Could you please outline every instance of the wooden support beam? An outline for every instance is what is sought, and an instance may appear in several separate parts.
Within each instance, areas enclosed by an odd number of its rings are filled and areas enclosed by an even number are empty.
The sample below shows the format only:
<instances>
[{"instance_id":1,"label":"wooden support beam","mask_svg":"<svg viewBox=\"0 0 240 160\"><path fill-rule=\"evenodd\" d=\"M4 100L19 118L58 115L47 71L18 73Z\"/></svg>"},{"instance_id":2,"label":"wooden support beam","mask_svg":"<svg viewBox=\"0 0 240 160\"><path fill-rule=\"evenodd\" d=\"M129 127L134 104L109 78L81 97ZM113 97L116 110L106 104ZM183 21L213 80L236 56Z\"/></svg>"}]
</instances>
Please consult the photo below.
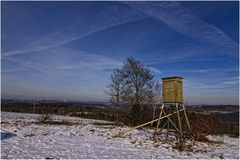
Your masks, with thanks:
<instances>
[{"instance_id":1,"label":"wooden support beam","mask_svg":"<svg viewBox=\"0 0 240 160\"><path fill-rule=\"evenodd\" d=\"M153 120L149 122L142 124L133 128L134 129L136 129L147 125L153 122L155 122L159 120L159 117L158 119ZM167 116L162 116L160 119L162 119L170 116L177 113L178 112L180 112L184 110L185 109L181 109L181 110L174 112L171 114L165 115Z\"/></svg>"},{"instance_id":2,"label":"wooden support beam","mask_svg":"<svg viewBox=\"0 0 240 160\"><path fill-rule=\"evenodd\" d=\"M135 129L145 126L154 122L158 121L158 119L154 119L156 120L153 120L149 122L139 125L133 128L134 129Z\"/></svg>"},{"instance_id":3,"label":"wooden support beam","mask_svg":"<svg viewBox=\"0 0 240 160\"><path fill-rule=\"evenodd\" d=\"M164 128L164 126L165 128L168 123L168 121L166 121L162 127L161 127L159 132L161 132Z\"/></svg>"},{"instance_id":4,"label":"wooden support beam","mask_svg":"<svg viewBox=\"0 0 240 160\"><path fill-rule=\"evenodd\" d=\"M170 121L174 128L179 132L181 131L176 127L176 126L172 120L168 117L167 116L168 121ZM180 111L180 110L175 112L178 114ZM164 110L163 112L166 114Z\"/></svg>"}]
</instances>

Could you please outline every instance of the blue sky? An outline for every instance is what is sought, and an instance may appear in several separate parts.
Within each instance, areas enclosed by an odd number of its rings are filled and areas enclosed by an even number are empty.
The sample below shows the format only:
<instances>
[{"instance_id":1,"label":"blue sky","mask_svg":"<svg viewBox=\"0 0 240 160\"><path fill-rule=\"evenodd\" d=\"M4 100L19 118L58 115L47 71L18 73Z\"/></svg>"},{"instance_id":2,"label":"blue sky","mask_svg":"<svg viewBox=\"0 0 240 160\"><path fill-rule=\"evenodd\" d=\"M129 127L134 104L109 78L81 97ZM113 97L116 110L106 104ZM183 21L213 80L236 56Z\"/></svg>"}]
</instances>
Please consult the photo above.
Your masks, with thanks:
<instances>
[{"instance_id":1,"label":"blue sky","mask_svg":"<svg viewBox=\"0 0 240 160\"><path fill-rule=\"evenodd\" d=\"M110 75L113 69L121 67L123 61L129 56L133 56L151 69L155 75L155 80L170 76L182 76L184 80L184 91L185 101L189 104L238 104L239 74L239 55L238 51L239 37L239 20L238 1L233 2L2 2L1 66L1 98L17 98L58 99L92 101L107 101L108 97L104 92L110 83Z\"/></svg>"}]
</instances>

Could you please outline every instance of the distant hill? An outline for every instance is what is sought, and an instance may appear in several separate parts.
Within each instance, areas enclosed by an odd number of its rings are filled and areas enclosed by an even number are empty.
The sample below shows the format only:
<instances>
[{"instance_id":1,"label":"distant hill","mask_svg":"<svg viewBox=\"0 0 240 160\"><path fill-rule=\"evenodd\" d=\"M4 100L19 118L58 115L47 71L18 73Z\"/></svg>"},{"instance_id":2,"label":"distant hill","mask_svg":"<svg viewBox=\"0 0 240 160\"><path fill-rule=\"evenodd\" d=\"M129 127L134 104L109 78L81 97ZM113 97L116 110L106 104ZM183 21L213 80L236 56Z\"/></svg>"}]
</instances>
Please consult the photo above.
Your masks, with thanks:
<instances>
[{"instance_id":1,"label":"distant hill","mask_svg":"<svg viewBox=\"0 0 240 160\"><path fill-rule=\"evenodd\" d=\"M239 112L239 105L193 105L191 106L187 106L187 109L193 111L201 111L199 112L206 111L220 111L235 112Z\"/></svg>"}]
</instances>

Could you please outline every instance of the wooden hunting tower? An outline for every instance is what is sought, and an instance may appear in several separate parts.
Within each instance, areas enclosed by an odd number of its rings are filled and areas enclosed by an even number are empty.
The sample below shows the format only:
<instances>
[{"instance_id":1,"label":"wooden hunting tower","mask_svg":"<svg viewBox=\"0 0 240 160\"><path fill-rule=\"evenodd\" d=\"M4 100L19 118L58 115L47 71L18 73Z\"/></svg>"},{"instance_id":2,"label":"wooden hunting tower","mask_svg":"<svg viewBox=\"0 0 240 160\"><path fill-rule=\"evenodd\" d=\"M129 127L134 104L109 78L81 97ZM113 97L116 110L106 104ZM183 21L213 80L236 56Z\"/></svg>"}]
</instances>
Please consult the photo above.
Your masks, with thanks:
<instances>
[{"instance_id":1,"label":"wooden hunting tower","mask_svg":"<svg viewBox=\"0 0 240 160\"><path fill-rule=\"evenodd\" d=\"M178 103L183 104L183 94L182 79L184 78L180 77L169 77L167 78L162 78L162 89L163 87L162 93L163 99L163 103Z\"/></svg>"},{"instance_id":2,"label":"wooden hunting tower","mask_svg":"<svg viewBox=\"0 0 240 160\"><path fill-rule=\"evenodd\" d=\"M138 126L134 128L137 128L150 124L154 122L158 122L157 123L154 133L154 137L156 138L156 135L165 131L168 138L168 134L173 131L175 134L180 146L180 148L183 148L185 144L185 138L189 136L190 136L194 143L194 139L188 119L186 111L184 104L183 93L183 79L184 78L180 77L175 76L177 77L172 77L162 78L162 96L163 100L162 105L160 109L159 117L156 119Z\"/></svg>"}]
</instances>

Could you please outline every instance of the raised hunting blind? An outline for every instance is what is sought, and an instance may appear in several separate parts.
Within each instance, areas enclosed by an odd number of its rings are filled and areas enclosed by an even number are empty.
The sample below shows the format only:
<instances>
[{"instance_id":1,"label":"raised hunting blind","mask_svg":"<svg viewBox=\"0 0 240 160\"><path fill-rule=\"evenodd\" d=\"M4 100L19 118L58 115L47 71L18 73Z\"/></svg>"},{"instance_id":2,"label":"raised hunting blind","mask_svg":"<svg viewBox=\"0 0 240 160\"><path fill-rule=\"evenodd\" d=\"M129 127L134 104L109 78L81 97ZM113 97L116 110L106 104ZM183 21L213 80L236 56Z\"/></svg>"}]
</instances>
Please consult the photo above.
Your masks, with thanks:
<instances>
[{"instance_id":1,"label":"raised hunting blind","mask_svg":"<svg viewBox=\"0 0 240 160\"><path fill-rule=\"evenodd\" d=\"M164 132L166 133L167 137L170 132L174 132L179 143L182 149L182 146L183 148L185 142L185 138L190 136L193 141L191 142L194 142L193 134L192 133L188 119L186 111L184 104L183 93L183 78L181 77L168 77L166 78L162 78L162 105L160 109L159 117L156 119L138 126L134 128L137 128L142 127L146 125L150 124L154 122L157 122L154 134L154 138L156 137L155 136Z\"/></svg>"},{"instance_id":2,"label":"raised hunting blind","mask_svg":"<svg viewBox=\"0 0 240 160\"><path fill-rule=\"evenodd\" d=\"M184 78L180 77L170 77L166 78L162 78L162 93L163 103L179 103L183 104L183 97L182 80Z\"/></svg>"}]
</instances>

